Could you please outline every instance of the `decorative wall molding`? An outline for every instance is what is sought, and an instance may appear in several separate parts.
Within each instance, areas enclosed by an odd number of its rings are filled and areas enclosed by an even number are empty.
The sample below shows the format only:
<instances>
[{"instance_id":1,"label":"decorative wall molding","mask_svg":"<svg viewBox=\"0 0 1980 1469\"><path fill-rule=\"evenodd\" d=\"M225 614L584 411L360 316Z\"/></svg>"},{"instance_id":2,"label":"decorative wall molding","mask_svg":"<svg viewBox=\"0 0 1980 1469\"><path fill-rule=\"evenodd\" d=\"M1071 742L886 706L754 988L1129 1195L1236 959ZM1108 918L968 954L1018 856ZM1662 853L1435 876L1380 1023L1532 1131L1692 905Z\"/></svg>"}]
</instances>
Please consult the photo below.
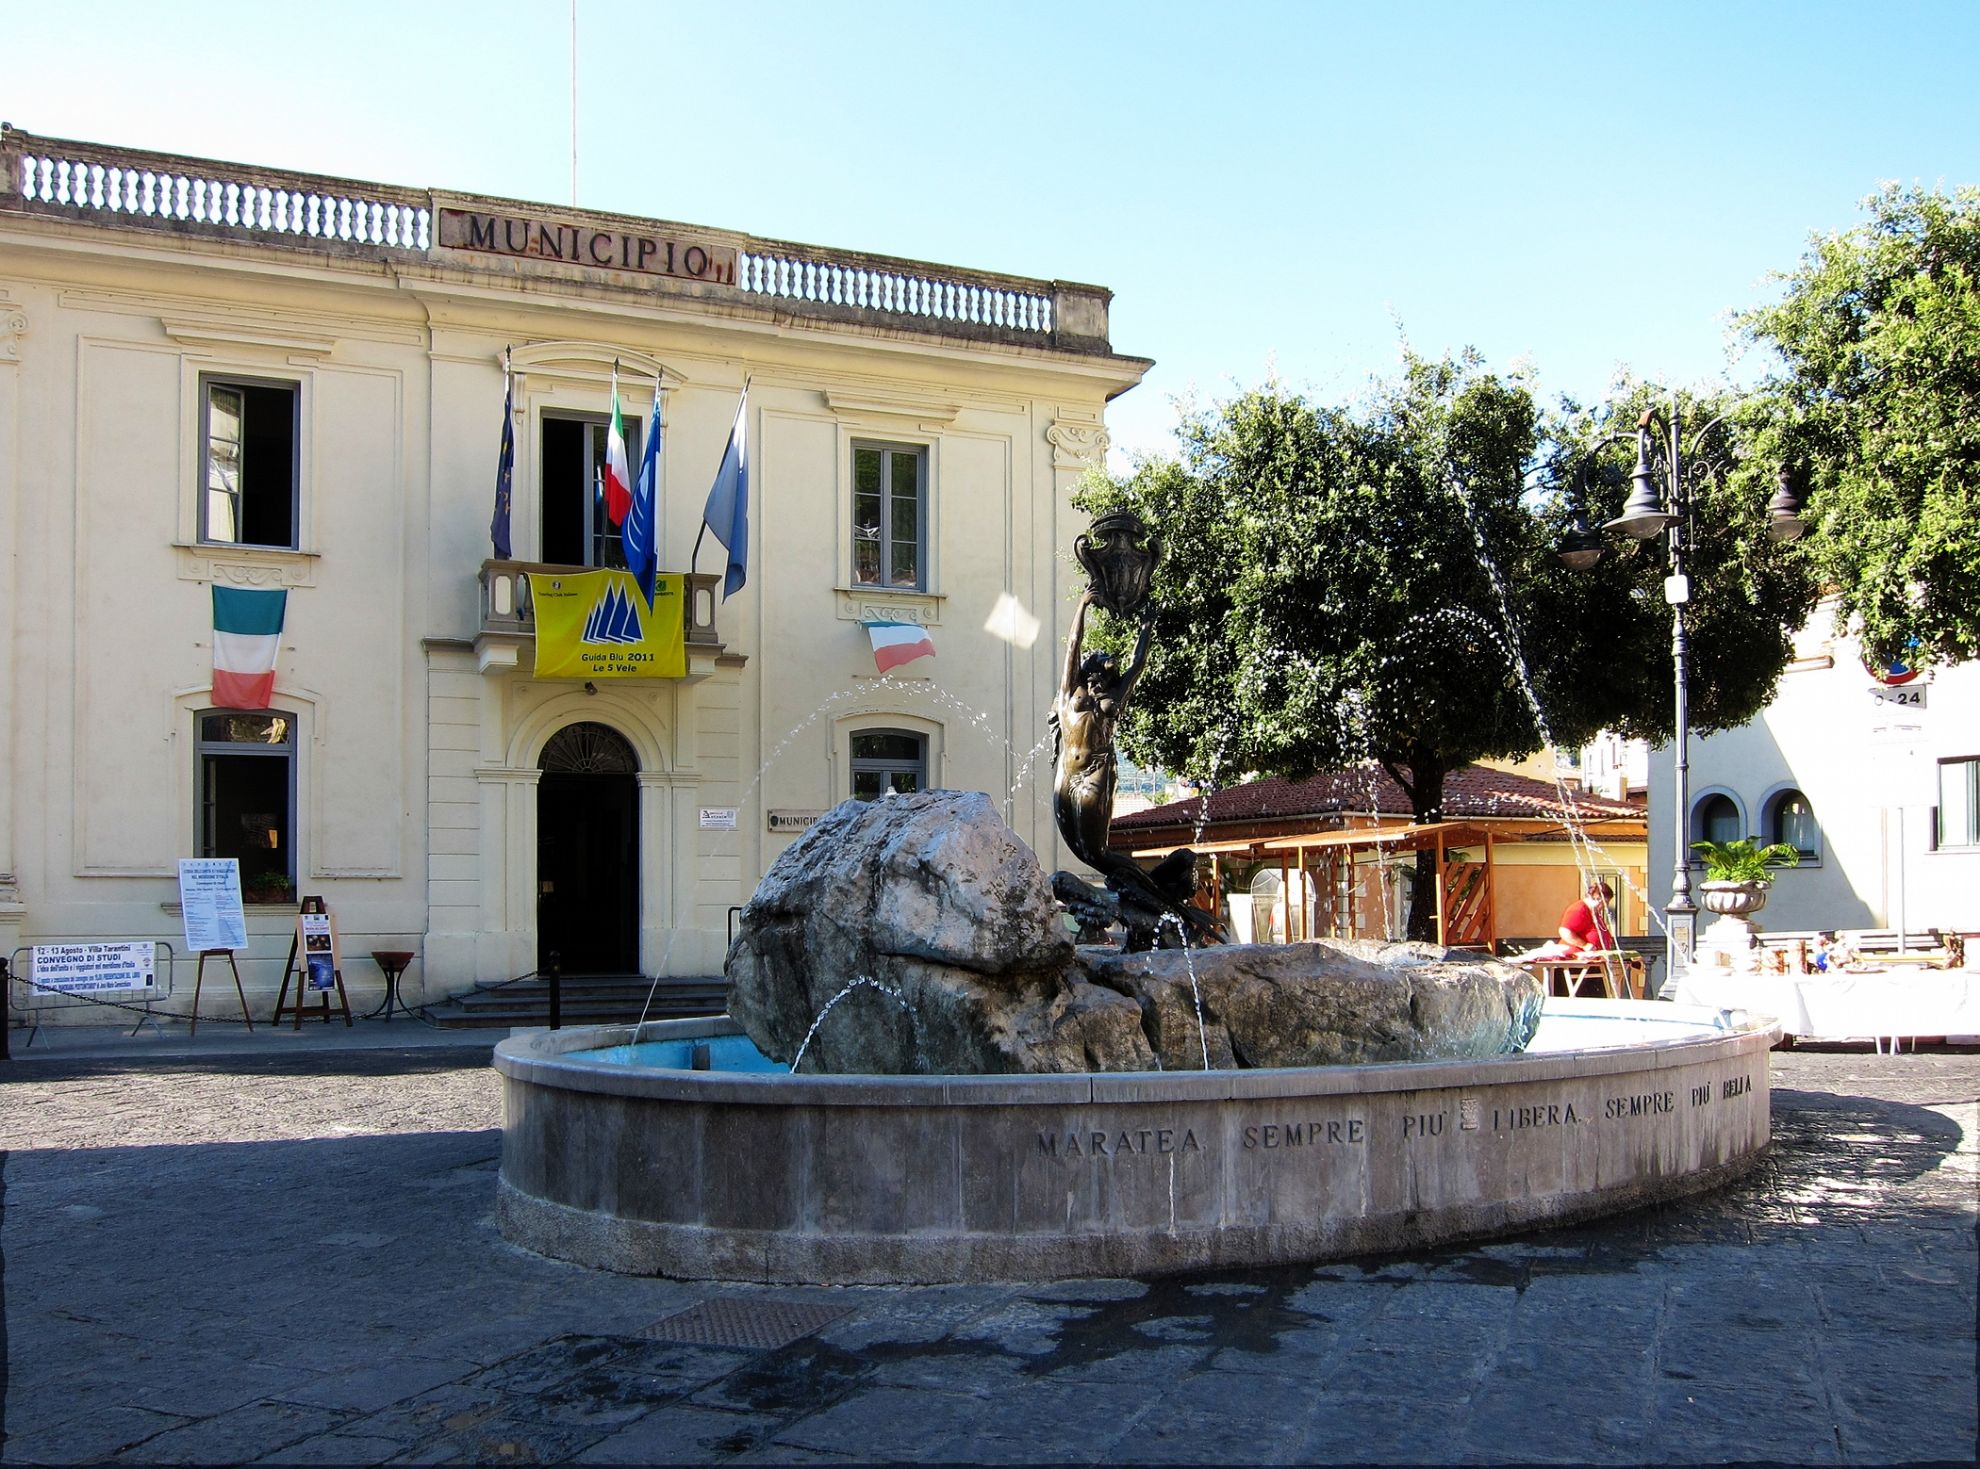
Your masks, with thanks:
<instances>
[{"instance_id":1,"label":"decorative wall molding","mask_svg":"<svg viewBox=\"0 0 1980 1469\"><path fill-rule=\"evenodd\" d=\"M252 588L314 587L317 583L318 555L310 552L230 546L178 544L178 577L183 580Z\"/></svg>"},{"instance_id":2,"label":"decorative wall molding","mask_svg":"<svg viewBox=\"0 0 1980 1469\"><path fill-rule=\"evenodd\" d=\"M931 627L941 625L942 594L875 588L840 588L836 590L838 618L853 621L888 621L914 623Z\"/></svg>"},{"instance_id":3,"label":"decorative wall molding","mask_svg":"<svg viewBox=\"0 0 1980 1469\"><path fill-rule=\"evenodd\" d=\"M20 361L20 340L28 333L29 325L25 311L16 304L0 296L0 364L15 365Z\"/></svg>"},{"instance_id":4,"label":"decorative wall molding","mask_svg":"<svg viewBox=\"0 0 1980 1469\"><path fill-rule=\"evenodd\" d=\"M509 358L517 378L534 380L539 384L561 381L588 386L609 384L615 361L622 378L633 381L658 377L665 391L684 385L688 378L646 353L605 343L573 339L523 343L513 348ZM503 354L498 350L493 357L496 367L502 366Z\"/></svg>"},{"instance_id":5,"label":"decorative wall molding","mask_svg":"<svg viewBox=\"0 0 1980 1469\"><path fill-rule=\"evenodd\" d=\"M275 345L284 345L287 338L344 340L359 339L417 347L425 344L424 328L401 321L267 307L256 304L232 305L203 297L71 287L57 292L58 306L87 313L139 317L179 324L191 333L214 333L219 341L229 341L227 333L245 333L241 340L276 339Z\"/></svg>"},{"instance_id":6,"label":"decorative wall molding","mask_svg":"<svg viewBox=\"0 0 1980 1469\"><path fill-rule=\"evenodd\" d=\"M1046 438L1054 447L1054 469L1080 471L1102 464L1112 441L1102 424L1059 418L1046 429Z\"/></svg>"},{"instance_id":7,"label":"decorative wall molding","mask_svg":"<svg viewBox=\"0 0 1980 1469\"><path fill-rule=\"evenodd\" d=\"M925 429L932 431L953 423L962 411L962 404L953 401L866 390L827 388L820 393L829 411L842 420L859 421L893 418L913 420Z\"/></svg>"},{"instance_id":8,"label":"decorative wall molding","mask_svg":"<svg viewBox=\"0 0 1980 1469\"><path fill-rule=\"evenodd\" d=\"M330 355L338 345L337 337L323 333L300 331L284 326L262 326L236 322L219 322L172 316L160 317L160 326L167 337L184 346L229 351L245 347L279 351L296 357L318 358Z\"/></svg>"}]
</instances>

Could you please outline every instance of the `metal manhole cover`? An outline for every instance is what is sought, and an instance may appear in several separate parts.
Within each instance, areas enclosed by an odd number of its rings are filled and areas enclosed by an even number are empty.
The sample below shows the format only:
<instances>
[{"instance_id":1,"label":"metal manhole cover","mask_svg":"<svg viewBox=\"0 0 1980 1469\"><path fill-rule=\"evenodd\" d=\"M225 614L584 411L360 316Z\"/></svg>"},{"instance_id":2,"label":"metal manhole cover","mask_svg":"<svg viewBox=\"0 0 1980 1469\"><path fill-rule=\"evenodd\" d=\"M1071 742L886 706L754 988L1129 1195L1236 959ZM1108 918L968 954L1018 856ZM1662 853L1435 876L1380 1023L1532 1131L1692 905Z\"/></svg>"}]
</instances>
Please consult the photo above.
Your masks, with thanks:
<instances>
[{"instance_id":1,"label":"metal manhole cover","mask_svg":"<svg viewBox=\"0 0 1980 1469\"><path fill-rule=\"evenodd\" d=\"M849 1313L848 1308L770 1299L716 1297L709 1299L648 1326L639 1335L652 1339L687 1344L767 1350L781 1347L811 1334Z\"/></svg>"}]
</instances>

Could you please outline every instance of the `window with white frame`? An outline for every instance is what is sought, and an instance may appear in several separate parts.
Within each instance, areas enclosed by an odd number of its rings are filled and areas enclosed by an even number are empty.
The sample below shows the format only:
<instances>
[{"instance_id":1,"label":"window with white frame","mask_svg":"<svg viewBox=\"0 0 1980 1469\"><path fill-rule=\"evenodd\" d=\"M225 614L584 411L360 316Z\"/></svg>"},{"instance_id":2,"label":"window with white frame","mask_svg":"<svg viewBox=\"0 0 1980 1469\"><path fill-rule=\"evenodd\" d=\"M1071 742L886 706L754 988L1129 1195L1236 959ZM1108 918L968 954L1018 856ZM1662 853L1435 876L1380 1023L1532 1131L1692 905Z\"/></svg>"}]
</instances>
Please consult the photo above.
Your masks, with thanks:
<instances>
[{"instance_id":1,"label":"window with white frame","mask_svg":"<svg viewBox=\"0 0 1980 1469\"><path fill-rule=\"evenodd\" d=\"M202 494L200 499L199 536L206 543L292 549L298 547L299 387L296 383L210 376L201 379Z\"/></svg>"},{"instance_id":2,"label":"window with white frame","mask_svg":"<svg viewBox=\"0 0 1980 1469\"><path fill-rule=\"evenodd\" d=\"M927 451L923 446L857 442L853 446L852 547L852 579L855 585L926 591Z\"/></svg>"},{"instance_id":3,"label":"window with white frame","mask_svg":"<svg viewBox=\"0 0 1980 1469\"><path fill-rule=\"evenodd\" d=\"M539 503L541 516L540 561L551 565L624 568L623 526L613 526L607 514L604 475L608 457L610 421L607 415L547 412L540 419ZM629 471L636 477L643 461L642 419L622 414Z\"/></svg>"},{"instance_id":4,"label":"window with white frame","mask_svg":"<svg viewBox=\"0 0 1980 1469\"><path fill-rule=\"evenodd\" d=\"M1980 846L1980 757L1964 757L1938 761L1938 802L1934 844L1939 848Z\"/></svg>"},{"instance_id":5,"label":"window with white frame","mask_svg":"<svg viewBox=\"0 0 1980 1469\"><path fill-rule=\"evenodd\" d=\"M923 735L909 731L888 729L854 731L850 737L851 792L854 800L873 800L888 792L911 793L927 789L927 741Z\"/></svg>"},{"instance_id":6,"label":"window with white frame","mask_svg":"<svg viewBox=\"0 0 1980 1469\"><path fill-rule=\"evenodd\" d=\"M239 859L243 893L247 901L288 901L294 893L295 719L283 711L202 710L196 714L196 846L200 857Z\"/></svg>"},{"instance_id":7,"label":"window with white frame","mask_svg":"<svg viewBox=\"0 0 1980 1469\"><path fill-rule=\"evenodd\" d=\"M1817 861L1820 856L1820 829L1808 798L1800 790L1788 789L1777 793L1769 799L1764 827L1766 844L1779 843L1794 848L1803 862Z\"/></svg>"}]
</instances>

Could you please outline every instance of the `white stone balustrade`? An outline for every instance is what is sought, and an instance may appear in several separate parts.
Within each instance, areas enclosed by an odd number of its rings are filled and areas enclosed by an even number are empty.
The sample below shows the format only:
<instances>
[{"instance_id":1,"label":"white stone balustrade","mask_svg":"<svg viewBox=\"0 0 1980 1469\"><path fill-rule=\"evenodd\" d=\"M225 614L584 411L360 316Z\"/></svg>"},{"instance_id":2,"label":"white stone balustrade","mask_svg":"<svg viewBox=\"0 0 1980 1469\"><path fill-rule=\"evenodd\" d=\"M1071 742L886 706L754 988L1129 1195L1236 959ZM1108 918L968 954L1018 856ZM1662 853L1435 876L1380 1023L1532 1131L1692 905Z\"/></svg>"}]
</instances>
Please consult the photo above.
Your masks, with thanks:
<instances>
[{"instance_id":1,"label":"white stone balustrade","mask_svg":"<svg viewBox=\"0 0 1980 1469\"><path fill-rule=\"evenodd\" d=\"M441 210L505 202L34 136L9 127L0 138L0 209L39 212L118 226L238 236L267 245L425 255L458 266L460 257L439 238ZM872 255L831 252L719 230L697 235L736 252L736 280L715 288L780 310L945 334L1039 341L1039 345L1082 352L1107 352L1108 293L1096 287L987 274ZM553 214L575 235L588 219L602 229L622 226L622 218L542 205L518 205L530 215ZM631 286L607 273L606 284L651 292L650 276Z\"/></svg>"},{"instance_id":2,"label":"white stone balustrade","mask_svg":"<svg viewBox=\"0 0 1980 1469\"><path fill-rule=\"evenodd\" d=\"M430 209L386 198L366 198L271 186L248 179L216 178L94 160L20 153L14 190L25 200L117 215L224 226L255 234L285 235L397 249L425 250L430 245Z\"/></svg>"},{"instance_id":3,"label":"white stone balustrade","mask_svg":"<svg viewBox=\"0 0 1980 1469\"><path fill-rule=\"evenodd\" d=\"M851 265L743 251L739 264L739 285L745 292L785 299L1047 333L1053 329L1053 303L1051 295Z\"/></svg>"}]
</instances>

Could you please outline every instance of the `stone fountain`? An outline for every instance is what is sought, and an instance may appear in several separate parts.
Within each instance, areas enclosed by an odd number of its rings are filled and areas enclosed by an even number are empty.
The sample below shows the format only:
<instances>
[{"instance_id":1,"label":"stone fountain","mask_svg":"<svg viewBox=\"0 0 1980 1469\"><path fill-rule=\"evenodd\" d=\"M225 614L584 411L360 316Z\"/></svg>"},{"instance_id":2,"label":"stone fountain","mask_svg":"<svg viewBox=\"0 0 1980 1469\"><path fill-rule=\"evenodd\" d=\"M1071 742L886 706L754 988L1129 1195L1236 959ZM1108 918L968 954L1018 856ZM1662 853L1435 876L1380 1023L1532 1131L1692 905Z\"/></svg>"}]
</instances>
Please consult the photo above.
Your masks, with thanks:
<instances>
[{"instance_id":1,"label":"stone fountain","mask_svg":"<svg viewBox=\"0 0 1980 1469\"><path fill-rule=\"evenodd\" d=\"M980 793L934 792L842 804L777 859L742 914L729 958L729 1017L522 1034L497 1046L507 1109L497 1218L507 1238L548 1255L624 1271L701 1278L852 1283L1122 1275L1304 1261L1421 1246L1588 1217L1711 1186L1752 1166L1769 1140L1767 1053L1778 1027L1652 1001L1549 1002L1527 972L1417 944L1324 941L1282 946L1231 945L1183 900L1189 885L1108 852L1114 733L1148 650L1147 593L1161 548L1137 521L1100 521L1078 549L1093 581L1074 621L1056 713L1055 815L1068 847L1104 880L1044 871ZM1128 666L1081 648L1089 605L1142 621ZM1121 947L1075 944L1073 926L1087 936L1118 927Z\"/></svg>"}]
</instances>

